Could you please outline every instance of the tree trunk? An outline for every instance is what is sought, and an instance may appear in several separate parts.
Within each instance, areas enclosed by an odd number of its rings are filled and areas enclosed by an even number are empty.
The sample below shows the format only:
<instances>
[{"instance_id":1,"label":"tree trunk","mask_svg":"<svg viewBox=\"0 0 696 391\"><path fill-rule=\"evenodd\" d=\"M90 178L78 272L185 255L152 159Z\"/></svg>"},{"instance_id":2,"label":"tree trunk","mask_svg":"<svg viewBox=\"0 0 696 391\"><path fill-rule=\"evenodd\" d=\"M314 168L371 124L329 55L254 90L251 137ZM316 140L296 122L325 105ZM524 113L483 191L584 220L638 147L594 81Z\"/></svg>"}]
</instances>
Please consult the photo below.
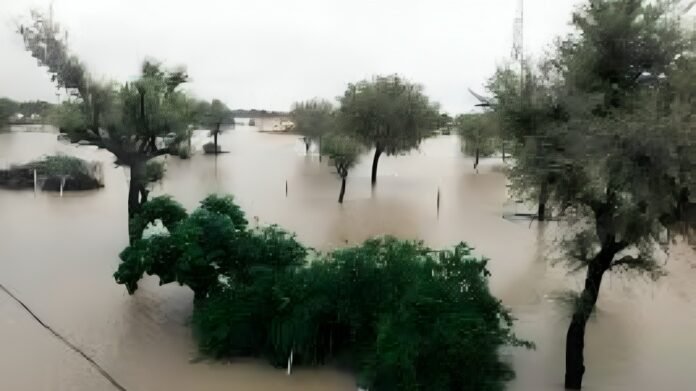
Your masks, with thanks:
<instances>
[{"instance_id":1,"label":"tree trunk","mask_svg":"<svg viewBox=\"0 0 696 391\"><path fill-rule=\"evenodd\" d=\"M133 218L139 211L140 204L139 199L139 186L137 182L131 177L129 186L128 203L128 213L129 219Z\"/></svg>"},{"instance_id":2,"label":"tree trunk","mask_svg":"<svg viewBox=\"0 0 696 391\"><path fill-rule=\"evenodd\" d=\"M477 169L478 164L479 166L480 149L477 147L475 152L475 156L474 169Z\"/></svg>"},{"instance_id":3,"label":"tree trunk","mask_svg":"<svg viewBox=\"0 0 696 391\"><path fill-rule=\"evenodd\" d=\"M380 146L378 145L375 150L372 167L371 182L371 183L373 187L376 183L377 177L377 171L379 159L381 155L383 152Z\"/></svg>"},{"instance_id":4,"label":"tree trunk","mask_svg":"<svg viewBox=\"0 0 696 391\"><path fill-rule=\"evenodd\" d=\"M588 267L584 290L581 295L579 304L577 304L567 333L566 348L566 361L565 388L571 390L580 390L582 386L582 379L585 371L584 360L584 341L586 325L590 315L594 309L598 297L603 275L610 266L616 251L603 248L600 252L590 263Z\"/></svg>"},{"instance_id":5,"label":"tree trunk","mask_svg":"<svg viewBox=\"0 0 696 391\"><path fill-rule=\"evenodd\" d=\"M346 178L344 177L342 177L342 182L340 191L339 196L338 202L342 204L345 192L346 184Z\"/></svg>"},{"instance_id":6,"label":"tree trunk","mask_svg":"<svg viewBox=\"0 0 696 391\"><path fill-rule=\"evenodd\" d=\"M220 125L219 122L216 126L216 129L214 133L213 132L214 140L214 153L217 155L219 153L218 144L218 136L220 129Z\"/></svg>"},{"instance_id":7,"label":"tree trunk","mask_svg":"<svg viewBox=\"0 0 696 391\"><path fill-rule=\"evenodd\" d=\"M543 181L542 181L539 195L539 199L537 217L539 221L543 222L546 218L546 203L548 199L548 183L545 177Z\"/></svg>"},{"instance_id":8,"label":"tree trunk","mask_svg":"<svg viewBox=\"0 0 696 391\"><path fill-rule=\"evenodd\" d=\"M95 106L93 109L92 128L93 132L98 136L99 136L99 111Z\"/></svg>"},{"instance_id":9,"label":"tree trunk","mask_svg":"<svg viewBox=\"0 0 696 391\"><path fill-rule=\"evenodd\" d=\"M140 162L130 163L130 177L128 199L128 216L129 222L140 210L142 205L147 201L148 193L146 186L144 175L144 163ZM129 231L129 238L131 238L131 232ZM129 229L130 231L130 223L129 225Z\"/></svg>"},{"instance_id":10,"label":"tree trunk","mask_svg":"<svg viewBox=\"0 0 696 391\"><path fill-rule=\"evenodd\" d=\"M305 145L305 150L307 156L309 154L309 150L311 145L311 141L307 138L306 137L304 141Z\"/></svg>"},{"instance_id":11,"label":"tree trunk","mask_svg":"<svg viewBox=\"0 0 696 391\"><path fill-rule=\"evenodd\" d=\"M503 142L501 143L502 151L502 160L504 163L506 162L506 158L505 143Z\"/></svg>"}]
</instances>

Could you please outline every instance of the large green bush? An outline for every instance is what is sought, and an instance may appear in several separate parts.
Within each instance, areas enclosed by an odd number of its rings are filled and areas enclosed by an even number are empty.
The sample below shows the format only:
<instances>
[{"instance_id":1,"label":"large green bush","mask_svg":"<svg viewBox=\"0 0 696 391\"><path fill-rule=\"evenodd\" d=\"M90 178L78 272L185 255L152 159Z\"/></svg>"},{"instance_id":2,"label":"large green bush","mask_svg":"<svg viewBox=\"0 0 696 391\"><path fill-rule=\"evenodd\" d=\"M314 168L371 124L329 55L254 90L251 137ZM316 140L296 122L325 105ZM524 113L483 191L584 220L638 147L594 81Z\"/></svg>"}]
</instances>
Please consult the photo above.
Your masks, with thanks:
<instances>
[{"instance_id":1,"label":"large green bush","mask_svg":"<svg viewBox=\"0 0 696 391\"><path fill-rule=\"evenodd\" d=\"M210 196L191 215L166 226L171 233L138 240L121 253L122 262L114 277L133 294L143 274L158 275L161 283L177 282L190 287L196 293L192 323L201 351L213 357L263 356L275 365L284 366L292 353L296 365L316 365L330 363L352 369L362 385L374 390L498 390L514 375L511 368L499 358L499 349L505 346L532 346L527 342L518 340L512 332L513 319L507 309L489 293L486 260L475 257L471 248L462 243L451 250L435 251L418 242L404 241L389 237L369 240L362 245L320 254L308 250L290 234L275 226L252 230L232 220L245 217L230 198Z\"/></svg>"}]
</instances>

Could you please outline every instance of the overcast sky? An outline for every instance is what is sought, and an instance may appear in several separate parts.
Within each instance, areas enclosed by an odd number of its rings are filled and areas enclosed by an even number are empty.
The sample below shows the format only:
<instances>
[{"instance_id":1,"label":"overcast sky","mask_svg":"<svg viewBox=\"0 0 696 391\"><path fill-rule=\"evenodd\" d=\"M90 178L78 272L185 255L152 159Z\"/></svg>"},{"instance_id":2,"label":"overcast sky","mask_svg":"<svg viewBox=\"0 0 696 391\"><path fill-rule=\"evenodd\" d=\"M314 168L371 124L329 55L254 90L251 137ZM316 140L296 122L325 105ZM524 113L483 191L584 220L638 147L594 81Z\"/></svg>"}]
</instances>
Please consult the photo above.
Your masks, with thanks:
<instances>
[{"instance_id":1,"label":"overcast sky","mask_svg":"<svg viewBox=\"0 0 696 391\"><path fill-rule=\"evenodd\" d=\"M475 102L466 89L480 90L497 65L504 63L511 53L516 0L194 0L53 0L55 18L68 30L71 50L81 58L93 76L124 81L135 78L143 58L154 58L168 65L185 65L192 79L187 88L201 99L219 98L233 108L260 108L286 111L294 101L317 97L333 99L344 91L346 84L378 74L397 73L425 86L428 95L450 113L469 112ZM48 9L48 0L0 0L0 95L19 100L39 99L56 102L55 89L46 74L24 50L14 22L32 7ZM525 44L527 52L538 55L559 35L569 31L568 24L576 0L526 0L525 5Z\"/></svg>"}]
</instances>

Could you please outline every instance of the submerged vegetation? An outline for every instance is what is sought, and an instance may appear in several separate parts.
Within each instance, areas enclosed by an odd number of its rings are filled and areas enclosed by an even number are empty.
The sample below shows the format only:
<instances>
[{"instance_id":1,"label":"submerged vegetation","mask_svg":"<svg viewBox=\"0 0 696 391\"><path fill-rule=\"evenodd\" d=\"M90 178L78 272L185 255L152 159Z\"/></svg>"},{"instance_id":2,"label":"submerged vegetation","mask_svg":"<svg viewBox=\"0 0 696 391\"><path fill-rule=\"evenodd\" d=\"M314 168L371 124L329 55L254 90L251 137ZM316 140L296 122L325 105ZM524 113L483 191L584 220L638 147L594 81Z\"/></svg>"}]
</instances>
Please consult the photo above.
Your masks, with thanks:
<instances>
[{"instance_id":1,"label":"submerged vegetation","mask_svg":"<svg viewBox=\"0 0 696 391\"><path fill-rule=\"evenodd\" d=\"M194 291L193 331L201 351L213 358L241 356L263 357L275 365L333 365L351 369L361 385L375 390L500 390L514 373L501 358L500 350L507 346L533 346L514 335L512 314L489 292L486 259L477 258L466 243L440 252L417 242L388 237L371 239L361 245L322 253L308 248L278 226L250 228L244 213L230 196L208 196L192 214L170 197L149 198L149 184L163 179L166 169L159 156L176 153L184 160L192 155L191 138L196 126L208 129L213 140L202 147L205 154L220 154L219 135L234 125L235 116L263 118L281 113L230 110L221 100L200 101L181 88L190 78L183 68L168 69L156 62L144 61L137 78L127 83L97 82L67 47L67 36L52 19L33 11L30 24L19 28L26 49L71 98L57 105L30 102L25 110L37 111L73 141L83 140L110 151L129 172L128 211L130 245L123 250L114 278L133 295L144 275L158 276L160 284L177 283ZM308 155L313 142L342 180L338 202L343 203L347 177L364 151L372 154L371 183L375 186L380 156L402 154L418 147L424 138L457 129L476 170L481 158L501 153L511 158L505 169L512 197L538 205L535 220L561 219L566 237L561 246L573 270L587 269L584 284L577 298L566 337L565 387L580 390L585 372L585 334L588 320L596 307L605 273L632 269L656 279L665 273L659 260L669 243L663 239L695 225L696 195L694 114L696 107L696 34L682 27L678 9L692 9L695 1L588 0L573 13L574 32L563 38L537 63L519 53L516 65L497 69L487 86L491 99L480 97L482 110L452 118L426 95L422 86L396 75L379 76L349 84L336 102L316 98L294 104L290 113ZM0 172L0 187L29 188L40 182L46 190L84 190L102 186L99 166L72 157L52 156ZM16 102L0 99L0 127L21 107Z\"/></svg>"},{"instance_id":2,"label":"submerged vegetation","mask_svg":"<svg viewBox=\"0 0 696 391\"><path fill-rule=\"evenodd\" d=\"M101 167L99 163L91 163L75 157L59 155L52 155L21 165L16 165L4 170L0 170L0 186L17 189L26 188L33 188L35 184L35 177L42 190L54 191L65 190L89 190L103 187L103 180L101 176Z\"/></svg>"},{"instance_id":3,"label":"submerged vegetation","mask_svg":"<svg viewBox=\"0 0 696 391\"><path fill-rule=\"evenodd\" d=\"M193 329L202 353L216 358L240 356L264 357L277 366L285 366L291 355L296 365L334 364L354 370L360 384L374 390L463 390L500 390L513 375L512 369L500 358L499 349L505 346L532 346L529 342L519 340L512 332L513 317L489 291L486 260L474 256L470 247L463 243L451 250L435 251L418 242L404 241L389 237L369 240L360 246L319 253L305 247L291 234L275 226L250 229L243 213L230 197L212 195L201 202L201 206L189 215L170 197L158 197L148 202L133 222L132 232L141 232L147 224L161 228L148 230L121 253L121 263L114 277L132 294L137 290L138 282L145 274L158 276L161 284L176 282L194 291Z\"/></svg>"}]
</instances>

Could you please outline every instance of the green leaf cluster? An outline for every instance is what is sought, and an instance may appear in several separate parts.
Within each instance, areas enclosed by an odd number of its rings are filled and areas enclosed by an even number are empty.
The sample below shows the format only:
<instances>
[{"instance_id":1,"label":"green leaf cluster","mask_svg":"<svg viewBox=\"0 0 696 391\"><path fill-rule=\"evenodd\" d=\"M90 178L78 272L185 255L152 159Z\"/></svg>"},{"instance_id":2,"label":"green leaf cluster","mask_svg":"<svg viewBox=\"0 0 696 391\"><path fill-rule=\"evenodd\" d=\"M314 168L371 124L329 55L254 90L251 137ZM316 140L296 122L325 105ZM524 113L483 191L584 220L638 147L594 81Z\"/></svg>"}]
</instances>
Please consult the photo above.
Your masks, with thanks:
<instances>
[{"instance_id":1,"label":"green leaf cluster","mask_svg":"<svg viewBox=\"0 0 696 391\"><path fill-rule=\"evenodd\" d=\"M361 385L377 390L501 390L514 371L500 358L500 349L506 346L533 346L528 342L517 339L512 332L513 318L507 309L488 290L487 260L475 257L470 247L463 243L451 250L435 251L418 242L404 241L389 237L369 240L359 246L337 250L324 254L308 250L290 234L275 226L249 229L243 214L231 198L212 195L201 202L201 207L187 217L169 198L158 198L145 204L143 220L162 219L170 233L136 241L121 253L122 262L114 277L133 294L143 274L158 275L162 284L173 282L188 286L195 294L192 324L201 352L216 358L240 356L265 357L276 366L285 366L291 354L296 365L334 364L353 370ZM163 216L158 216L147 207L156 200Z\"/></svg>"}]
</instances>

